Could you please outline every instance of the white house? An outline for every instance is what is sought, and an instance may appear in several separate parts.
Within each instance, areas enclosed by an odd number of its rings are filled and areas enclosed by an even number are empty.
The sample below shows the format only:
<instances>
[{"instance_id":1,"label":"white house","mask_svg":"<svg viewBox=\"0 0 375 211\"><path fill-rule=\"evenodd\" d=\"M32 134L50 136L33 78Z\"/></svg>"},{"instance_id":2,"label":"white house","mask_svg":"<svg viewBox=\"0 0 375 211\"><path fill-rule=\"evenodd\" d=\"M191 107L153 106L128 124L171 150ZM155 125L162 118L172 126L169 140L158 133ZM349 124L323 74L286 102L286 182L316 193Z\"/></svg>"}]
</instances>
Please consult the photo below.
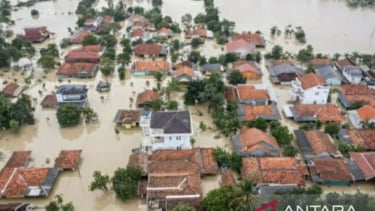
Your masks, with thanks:
<instances>
[{"instance_id":1,"label":"white house","mask_svg":"<svg viewBox=\"0 0 375 211\"><path fill-rule=\"evenodd\" d=\"M363 123L374 124L375 124L375 108L369 105L366 105L356 110L349 111L348 114L349 119L354 128L361 128L363 127Z\"/></svg>"},{"instance_id":2,"label":"white house","mask_svg":"<svg viewBox=\"0 0 375 211\"><path fill-rule=\"evenodd\" d=\"M361 68L358 66L348 66L343 68L343 76L352 84L359 84L361 81L363 77L363 74Z\"/></svg>"},{"instance_id":3,"label":"white house","mask_svg":"<svg viewBox=\"0 0 375 211\"><path fill-rule=\"evenodd\" d=\"M330 88L330 86L326 85L326 82L324 78L313 73L310 73L305 75L299 76L294 80L293 80L291 84L292 86L291 92L292 96L292 100L298 100L302 104L327 104Z\"/></svg>"},{"instance_id":4,"label":"white house","mask_svg":"<svg viewBox=\"0 0 375 211\"><path fill-rule=\"evenodd\" d=\"M166 112L158 111L154 112L147 113L141 116L140 124L143 133L142 138L142 147L147 149L147 148L151 147L154 152L154 150L173 149L192 149L191 141L191 137L193 133L193 129L190 112L186 111Z\"/></svg>"}]
</instances>

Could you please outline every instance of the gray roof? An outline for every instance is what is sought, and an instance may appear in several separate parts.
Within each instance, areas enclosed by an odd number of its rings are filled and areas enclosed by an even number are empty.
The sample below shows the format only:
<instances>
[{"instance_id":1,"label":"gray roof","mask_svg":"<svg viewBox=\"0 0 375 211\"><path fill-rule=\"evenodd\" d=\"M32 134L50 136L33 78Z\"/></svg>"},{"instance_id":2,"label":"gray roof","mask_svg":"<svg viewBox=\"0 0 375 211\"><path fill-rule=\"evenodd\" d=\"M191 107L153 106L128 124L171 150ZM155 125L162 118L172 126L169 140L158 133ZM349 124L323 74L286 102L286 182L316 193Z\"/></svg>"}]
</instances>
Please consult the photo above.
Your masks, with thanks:
<instances>
[{"instance_id":1,"label":"gray roof","mask_svg":"<svg viewBox=\"0 0 375 211\"><path fill-rule=\"evenodd\" d=\"M272 76L276 76L285 73L293 73L302 74L304 73L303 69L297 67L293 65L287 64L283 64L275 66L274 66L269 69L270 75Z\"/></svg>"},{"instance_id":2,"label":"gray roof","mask_svg":"<svg viewBox=\"0 0 375 211\"><path fill-rule=\"evenodd\" d=\"M153 112L151 113L150 128L155 129L163 129L165 134L187 133L191 134L192 130L190 112L186 111L170 112L163 112L159 111L157 112Z\"/></svg>"},{"instance_id":3,"label":"gray roof","mask_svg":"<svg viewBox=\"0 0 375 211\"><path fill-rule=\"evenodd\" d=\"M363 76L361 68L357 66L347 66L344 71L348 73L353 76L363 77L361 76Z\"/></svg>"},{"instance_id":4,"label":"gray roof","mask_svg":"<svg viewBox=\"0 0 375 211\"><path fill-rule=\"evenodd\" d=\"M243 149L241 141L240 135L235 135L237 136L233 136L231 140L232 140L233 150L235 152L239 154L241 153Z\"/></svg>"},{"instance_id":5,"label":"gray roof","mask_svg":"<svg viewBox=\"0 0 375 211\"><path fill-rule=\"evenodd\" d=\"M341 76L332 66L328 65L318 65L314 67L316 73L326 79L326 80L334 78L338 80L342 80L342 78Z\"/></svg>"},{"instance_id":6,"label":"gray roof","mask_svg":"<svg viewBox=\"0 0 375 211\"><path fill-rule=\"evenodd\" d=\"M57 90L57 94L69 95L70 94L85 94L87 93L87 89L86 85L81 85L75 84L77 85L70 84L68 85L61 85Z\"/></svg>"},{"instance_id":7,"label":"gray roof","mask_svg":"<svg viewBox=\"0 0 375 211\"><path fill-rule=\"evenodd\" d=\"M305 157L310 155L310 156L314 155L313 151L309 142L303 130L295 130L294 132L296 139L297 137L297 142L301 150Z\"/></svg>"},{"instance_id":8,"label":"gray roof","mask_svg":"<svg viewBox=\"0 0 375 211\"><path fill-rule=\"evenodd\" d=\"M202 71L213 72L217 71L221 71L222 69L222 68L221 64L206 64L201 67L202 69Z\"/></svg>"},{"instance_id":9,"label":"gray roof","mask_svg":"<svg viewBox=\"0 0 375 211\"><path fill-rule=\"evenodd\" d=\"M354 161L350 161L348 164L350 172L351 172L353 176L355 181L364 180L366 179L363 173L358 166Z\"/></svg>"}]
</instances>

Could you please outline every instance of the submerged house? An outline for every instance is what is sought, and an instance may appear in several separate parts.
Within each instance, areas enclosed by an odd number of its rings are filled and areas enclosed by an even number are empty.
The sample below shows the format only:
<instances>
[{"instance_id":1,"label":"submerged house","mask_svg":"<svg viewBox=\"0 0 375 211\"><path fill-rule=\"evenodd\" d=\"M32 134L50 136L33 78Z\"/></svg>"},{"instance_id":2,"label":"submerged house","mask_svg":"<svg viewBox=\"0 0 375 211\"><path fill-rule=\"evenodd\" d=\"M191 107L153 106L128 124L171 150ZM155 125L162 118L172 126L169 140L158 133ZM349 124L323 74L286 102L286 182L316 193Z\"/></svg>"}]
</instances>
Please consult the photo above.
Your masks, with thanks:
<instances>
[{"instance_id":1,"label":"submerged house","mask_svg":"<svg viewBox=\"0 0 375 211\"><path fill-rule=\"evenodd\" d=\"M59 78L73 77L78 78L91 78L95 76L99 68L98 64L93 63L77 62L75 63L65 63L58 69L57 73L56 73Z\"/></svg>"},{"instance_id":2,"label":"submerged house","mask_svg":"<svg viewBox=\"0 0 375 211\"><path fill-rule=\"evenodd\" d=\"M157 57L166 56L168 51L167 51L166 47L163 46L159 44L147 43L143 43L145 44L139 44L134 47L133 51L134 55L142 57L148 56L151 57Z\"/></svg>"},{"instance_id":3,"label":"submerged house","mask_svg":"<svg viewBox=\"0 0 375 211\"><path fill-rule=\"evenodd\" d=\"M330 88L330 86L326 84L326 80L322 77L313 73L309 73L309 74L302 75L297 77L293 82L292 80L292 89L291 87L292 100L297 100L302 104L327 104Z\"/></svg>"},{"instance_id":4,"label":"submerged house","mask_svg":"<svg viewBox=\"0 0 375 211\"><path fill-rule=\"evenodd\" d=\"M42 27L32 27L24 28L24 35L20 36L25 40L34 43L40 43L44 41L49 38L50 34L50 33L45 26L40 26Z\"/></svg>"},{"instance_id":5,"label":"submerged house","mask_svg":"<svg viewBox=\"0 0 375 211\"><path fill-rule=\"evenodd\" d=\"M68 52L65 57L65 62L70 63L80 62L87 63L99 63L100 59L100 56L98 52L93 52L86 49L87 50L84 49L80 50L73 50Z\"/></svg>"},{"instance_id":6,"label":"submerged house","mask_svg":"<svg viewBox=\"0 0 375 211\"><path fill-rule=\"evenodd\" d=\"M16 83L10 83L6 85L1 92L3 94L7 97L15 98L17 97L23 92L24 88L21 86L20 86Z\"/></svg>"},{"instance_id":7,"label":"submerged house","mask_svg":"<svg viewBox=\"0 0 375 211\"><path fill-rule=\"evenodd\" d=\"M221 64L217 63L213 64L205 64L200 67L201 72L206 75L209 75L215 73L222 73L224 70L223 66Z\"/></svg>"},{"instance_id":8,"label":"submerged house","mask_svg":"<svg viewBox=\"0 0 375 211\"><path fill-rule=\"evenodd\" d=\"M248 54L250 54L254 53L256 49L254 44L252 44L242 39L238 39L228 43L225 45L225 49L227 53L234 53L240 56L240 57L244 57Z\"/></svg>"},{"instance_id":9,"label":"submerged house","mask_svg":"<svg viewBox=\"0 0 375 211\"><path fill-rule=\"evenodd\" d=\"M58 156L55 160L55 164L54 168L61 169L65 171L71 171L77 169L81 160L81 156L82 150L62 150Z\"/></svg>"},{"instance_id":10,"label":"submerged house","mask_svg":"<svg viewBox=\"0 0 375 211\"><path fill-rule=\"evenodd\" d=\"M334 122L341 124L344 120L344 118L341 113L338 106L334 104L296 104L292 105L287 105L283 107L283 111L286 117L294 119L294 121L299 122L313 122L318 120L323 123Z\"/></svg>"},{"instance_id":11,"label":"submerged house","mask_svg":"<svg viewBox=\"0 0 375 211\"><path fill-rule=\"evenodd\" d=\"M170 71L170 67L171 68L169 63L165 61L155 61L146 60L142 61L136 61L133 66L133 70L132 72L134 76L147 76L152 75L158 72L163 73L161 74L166 74Z\"/></svg>"},{"instance_id":12,"label":"submerged house","mask_svg":"<svg viewBox=\"0 0 375 211\"><path fill-rule=\"evenodd\" d=\"M313 158L308 161L307 165L313 182L322 184L327 185L349 185L353 181L353 177L350 171L347 163L345 163L344 159L338 159L326 157L322 157L318 158Z\"/></svg>"},{"instance_id":13,"label":"submerged house","mask_svg":"<svg viewBox=\"0 0 375 211\"><path fill-rule=\"evenodd\" d=\"M137 95L136 104L137 107L141 107L148 106L151 101L154 100L161 98L159 93L152 90L145 90Z\"/></svg>"},{"instance_id":14,"label":"submerged house","mask_svg":"<svg viewBox=\"0 0 375 211\"><path fill-rule=\"evenodd\" d=\"M357 65L354 61L348 58L343 59L339 60L336 63L336 67L341 71L344 77L349 83L354 84L360 84L364 76L362 71L363 71L361 67Z\"/></svg>"},{"instance_id":15,"label":"submerged house","mask_svg":"<svg viewBox=\"0 0 375 211\"><path fill-rule=\"evenodd\" d=\"M264 48L266 45L265 39L259 34L255 33L244 33L240 34L237 34L233 35L232 40L237 40L241 39L246 41L252 44L257 48Z\"/></svg>"},{"instance_id":16,"label":"submerged house","mask_svg":"<svg viewBox=\"0 0 375 211\"><path fill-rule=\"evenodd\" d=\"M197 73L191 68L187 66L182 66L184 67L177 68L176 72L175 73L175 79L180 82L183 83L188 83L199 78Z\"/></svg>"},{"instance_id":17,"label":"submerged house","mask_svg":"<svg viewBox=\"0 0 375 211\"><path fill-rule=\"evenodd\" d=\"M252 80L259 80L262 76L263 74L260 68L256 66L253 62L244 60L240 60L235 62L232 64L232 71L237 70L242 74L244 78Z\"/></svg>"},{"instance_id":18,"label":"submerged house","mask_svg":"<svg viewBox=\"0 0 375 211\"><path fill-rule=\"evenodd\" d=\"M334 66L332 61L329 59L313 59L309 61L309 65L311 65L314 69L316 74L324 78L326 82L326 84L331 85L341 85L343 79L341 75L338 71Z\"/></svg>"},{"instance_id":19,"label":"submerged house","mask_svg":"<svg viewBox=\"0 0 375 211\"><path fill-rule=\"evenodd\" d=\"M289 84L299 76L297 75L302 75L304 74L304 70L294 65L292 61L283 59L278 59L280 60L273 60L269 62L268 61L267 67L270 74L270 78L273 83L276 84L280 84L282 85Z\"/></svg>"},{"instance_id":20,"label":"submerged house","mask_svg":"<svg viewBox=\"0 0 375 211\"><path fill-rule=\"evenodd\" d=\"M371 129L359 129L357 130L351 130L345 131L348 133L346 134L345 134L347 142L352 145L357 146L364 149L364 150L371 151L375 150L375 130Z\"/></svg>"},{"instance_id":21,"label":"submerged house","mask_svg":"<svg viewBox=\"0 0 375 211\"><path fill-rule=\"evenodd\" d=\"M235 88L237 96L238 101L240 104L249 105L269 105L271 101L270 96L267 89L256 88L256 87L252 85L242 84L238 84Z\"/></svg>"},{"instance_id":22,"label":"submerged house","mask_svg":"<svg viewBox=\"0 0 375 211\"><path fill-rule=\"evenodd\" d=\"M133 127L138 127L139 125L140 118L141 114L141 111L139 110L127 110L119 109L116 114L114 119L113 122L120 126L125 127L123 128L129 129Z\"/></svg>"},{"instance_id":23,"label":"submerged house","mask_svg":"<svg viewBox=\"0 0 375 211\"><path fill-rule=\"evenodd\" d=\"M275 103L271 105L244 105L240 106L237 110L237 114L240 120L245 121L254 121L259 118L270 121L274 120L276 121L281 120L281 117L277 107Z\"/></svg>"},{"instance_id":24,"label":"submerged house","mask_svg":"<svg viewBox=\"0 0 375 211\"><path fill-rule=\"evenodd\" d=\"M75 104L82 107L86 105L87 101L87 94L88 90L86 86L86 85L71 84L67 84L65 85L61 85L57 90L56 94L57 102L58 106L66 104Z\"/></svg>"},{"instance_id":25,"label":"submerged house","mask_svg":"<svg viewBox=\"0 0 375 211\"><path fill-rule=\"evenodd\" d=\"M275 138L263 131L256 128L247 128L241 130L239 135L232 137L232 141L233 147L234 152L242 156L247 157L253 157L276 156L280 156L280 148Z\"/></svg>"}]
</instances>

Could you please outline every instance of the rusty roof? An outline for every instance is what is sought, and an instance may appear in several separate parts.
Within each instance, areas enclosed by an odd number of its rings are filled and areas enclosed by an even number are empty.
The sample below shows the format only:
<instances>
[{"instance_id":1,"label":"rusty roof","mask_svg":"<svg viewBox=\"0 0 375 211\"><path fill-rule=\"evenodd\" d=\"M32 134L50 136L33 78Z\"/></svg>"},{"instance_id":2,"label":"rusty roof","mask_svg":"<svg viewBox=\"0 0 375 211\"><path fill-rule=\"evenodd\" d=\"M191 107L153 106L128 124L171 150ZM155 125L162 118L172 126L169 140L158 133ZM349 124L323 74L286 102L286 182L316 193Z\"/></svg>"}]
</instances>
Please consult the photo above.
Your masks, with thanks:
<instances>
[{"instance_id":1,"label":"rusty roof","mask_svg":"<svg viewBox=\"0 0 375 211\"><path fill-rule=\"evenodd\" d=\"M353 179L348 167L349 166L345 163L344 159L324 158L313 158L312 160L314 164L312 167L315 170L311 171L312 176L317 175L321 180L326 181L334 180L339 181L352 181Z\"/></svg>"},{"instance_id":2,"label":"rusty roof","mask_svg":"<svg viewBox=\"0 0 375 211\"><path fill-rule=\"evenodd\" d=\"M69 51L65 57L66 62L67 61L74 60L93 60L98 61L100 59L100 55L96 52L89 51L83 50L71 50L73 51Z\"/></svg>"},{"instance_id":3,"label":"rusty roof","mask_svg":"<svg viewBox=\"0 0 375 211\"><path fill-rule=\"evenodd\" d=\"M243 105L244 113L244 119L247 121L253 121L260 117L262 115L274 115L273 106L269 105L245 105L244 107Z\"/></svg>"},{"instance_id":4,"label":"rusty roof","mask_svg":"<svg viewBox=\"0 0 375 211\"><path fill-rule=\"evenodd\" d=\"M264 157L260 158L243 158L242 163L242 168L241 173L242 179L246 179L249 178L253 179L254 183L259 184L292 184L305 185L304 174L298 170L300 170L299 165L297 161L294 157Z\"/></svg>"},{"instance_id":5,"label":"rusty roof","mask_svg":"<svg viewBox=\"0 0 375 211\"><path fill-rule=\"evenodd\" d=\"M194 77L195 73L194 75L194 70L191 68L187 66L182 66L184 67L177 68L176 73L176 77L180 77L184 75L186 75L190 77Z\"/></svg>"},{"instance_id":6,"label":"rusty roof","mask_svg":"<svg viewBox=\"0 0 375 211\"><path fill-rule=\"evenodd\" d=\"M68 169L69 169L73 170L77 168L81 159L81 154L82 150L62 150L57 158L56 157L55 164L55 168Z\"/></svg>"},{"instance_id":7,"label":"rusty roof","mask_svg":"<svg viewBox=\"0 0 375 211\"><path fill-rule=\"evenodd\" d=\"M18 93L20 88L22 88L16 83L9 83L3 88L2 92L4 95L12 97L16 97L21 93Z\"/></svg>"},{"instance_id":8,"label":"rusty roof","mask_svg":"<svg viewBox=\"0 0 375 211\"><path fill-rule=\"evenodd\" d=\"M236 184L236 179L234 173L230 170L226 170L221 176L221 183L220 181L221 186L231 186Z\"/></svg>"},{"instance_id":9,"label":"rusty roof","mask_svg":"<svg viewBox=\"0 0 375 211\"><path fill-rule=\"evenodd\" d=\"M41 103L41 106L44 108L56 108L57 106L57 99L55 94L48 94L50 95L46 95L43 99Z\"/></svg>"},{"instance_id":10,"label":"rusty roof","mask_svg":"<svg viewBox=\"0 0 375 211\"><path fill-rule=\"evenodd\" d=\"M371 95L346 95L344 96L348 103L349 102L351 104L355 102L363 102L368 105L375 107L375 96Z\"/></svg>"},{"instance_id":11,"label":"rusty roof","mask_svg":"<svg viewBox=\"0 0 375 211\"><path fill-rule=\"evenodd\" d=\"M357 109L357 112L359 116L363 121L367 121L373 119L375 119L375 108L371 106L367 105L362 106L361 108Z\"/></svg>"},{"instance_id":12,"label":"rusty roof","mask_svg":"<svg viewBox=\"0 0 375 211\"><path fill-rule=\"evenodd\" d=\"M94 72L96 68L96 64L92 63L84 62L78 62L72 63L66 62L68 63L65 63L61 66L60 67L56 73L56 74L61 75L77 75L82 73L86 73L89 75L90 75Z\"/></svg>"},{"instance_id":13,"label":"rusty roof","mask_svg":"<svg viewBox=\"0 0 375 211\"><path fill-rule=\"evenodd\" d=\"M5 168L11 168L22 167L26 167L27 163L28 163L29 159L31 156L31 151L14 151L11 156L8 160L4 167Z\"/></svg>"},{"instance_id":14,"label":"rusty roof","mask_svg":"<svg viewBox=\"0 0 375 211\"><path fill-rule=\"evenodd\" d=\"M226 100L229 101L227 102L233 101L237 102L238 100L237 92L237 88L233 86L227 86L225 89Z\"/></svg>"},{"instance_id":15,"label":"rusty roof","mask_svg":"<svg viewBox=\"0 0 375 211\"><path fill-rule=\"evenodd\" d=\"M90 35L91 34L90 32L86 30L81 30L83 31L80 31L78 35L73 39L73 42L77 44L81 44L86 36Z\"/></svg>"},{"instance_id":16,"label":"rusty roof","mask_svg":"<svg viewBox=\"0 0 375 211\"><path fill-rule=\"evenodd\" d=\"M225 47L227 52L234 52L240 49L245 49L249 51L252 49L250 43L242 39L239 39L232 41L226 44Z\"/></svg>"},{"instance_id":17,"label":"rusty roof","mask_svg":"<svg viewBox=\"0 0 375 211\"><path fill-rule=\"evenodd\" d=\"M237 89L238 95L239 100L269 100L270 98L268 94L268 90L264 89L254 89L256 88L252 85L248 85L244 84L245 85L237 85Z\"/></svg>"},{"instance_id":18,"label":"rusty roof","mask_svg":"<svg viewBox=\"0 0 375 211\"><path fill-rule=\"evenodd\" d=\"M314 73L307 73L309 74L302 75L298 75L298 78L301 83L303 89L305 89L305 90L316 86L323 85L326 83L325 79L322 77Z\"/></svg>"},{"instance_id":19,"label":"rusty roof","mask_svg":"<svg viewBox=\"0 0 375 211\"><path fill-rule=\"evenodd\" d=\"M309 131L304 131L304 133L314 153L314 154L318 155L318 154L326 152L330 154L334 154L338 153L338 151L331 141L329 135L328 135L321 131L317 130L307 130Z\"/></svg>"},{"instance_id":20,"label":"rusty roof","mask_svg":"<svg viewBox=\"0 0 375 211\"><path fill-rule=\"evenodd\" d=\"M350 152L350 156L353 161L354 161L365 176L366 180L372 179L375 178L375 152Z\"/></svg>"},{"instance_id":21,"label":"rusty roof","mask_svg":"<svg viewBox=\"0 0 375 211\"><path fill-rule=\"evenodd\" d=\"M344 95L375 95L375 89L369 88L368 86L364 85L363 85L346 84L342 85L338 88Z\"/></svg>"},{"instance_id":22,"label":"rusty roof","mask_svg":"<svg viewBox=\"0 0 375 211\"><path fill-rule=\"evenodd\" d=\"M356 63L352 60L348 58L344 58L344 59L337 60L336 63L337 65L342 67L347 66L356 66Z\"/></svg>"},{"instance_id":23,"label":"rusty roof","mask_svg":"<svg viewBox=\"0 0 375 211\"><path fill-rule=\"evenodd\" d=\"M336 122L340 123L344 121L344 118L341 113L337 105L333 104L295 104L294 107L295 111L298 116L314 116L322 122Z\"/></svg>"},{"instance_id":24,"label":"rusty roof","mask_svg":"<svg viewBox=\"0 0 375 211\"><path fill-rule=\"evenodd\" d=\"M356 144L357 144L363 147L368 150L375 150L375 130L373 129L358 129L360 130L353 131L349 131L349 136L352 141Z\"/></svg>"},{"instance_id":25,"label":"rusty roof","mask_svg":"<svg viewBox=\"0 0 375 211\"><path fill-rule=\"evenodd\" d=\"M240 134L241 144L243 148L243 151L248 152L252 152L259 149L266 151L267 151L271 150L263 145L265 143L269 145L275 149L280 150L280 148L275 138L270 135L269 135L263 131L256 128L245 128L241 129Z\"/></svg>"},{"instance_id":26,"label":"rusty roof","mask_svg":"<svg viewBox=\"0 0 375 211\"><path fill-rule=\"evenodd\" d=\"M136 104L138 107L149 103L153 100L161 98L160 97L159 93L151 90L145 90L137 95Z\"/></svg>"},{"instance_id":27,"label":"rusty roof","mask_svg":"<svg viewBox=\"0 0 375 211\"><path fill-rule=\"evenodd\" d=\"M141 111L139 110L125 110L121 109L119 110L118 110L115 118L115 122L117 123L121 123L130 124L136 122L138 122L141 114Z\"/></svg>"},{"instance_id":28,"label":"rusty roof","mask_svg":"<svg viewBox=\"0 0 375 211\"><path fill-rule=\"evenodd\" d=\"M138 150L134 152L129 156L129 158L127 166L134 167L139 167L142 171L142 175L147 175L148 171L148 157L149 157L147 153L143 151L139 150Z\"/></svg>"},{"instance_id":29,"label":"rusty roof","mask_svg":"<svg viewBox=\"0 0 375 211\"><path fill-rule=\"evenodd\" d=\"M132 38L135 37L143 37L144 35L144 30L142 29L137 29L133 30L130 34L130 35Z\"/></svg>"},{"instance_id":30,"label":"rusty roof","mask_svg":"<svg viewBox=\"0 0 375 211\"><path fill-rule=\"evenodd\" d=\"M142 44L139 44L134 47L133 52L137 55L159 55L161 53L162 47L160 44L146 43Z\"/></svg>"},{"instance_id":31,"label":"rusty roof","mask_svg":"<svg viewBox=\"0 0 375 211\"><path fill-rule=\"evenodd\" d=\"M312 65L331 65L332 63L333 62L329 59L321 58L317 58L309 60L309 64Z\"/></svg>"},{"instance_id":32,"label":"rusty roof","mask_svg":"<svg viewBox=\"0 0 375 211\"><path fill-rule=\"evenodd\" d=\"M148 72L146 71L153 72L159 72L163 71L165 72L169 70L170 69L170 65L168 62L159 60L155 61L146 60L144 61L136 61L135 64L135 71L138 72Z\"/></svg>"},{"instance_id":33,"label":"rusty roof","mask_svg":"<svg viewBox=\"0 0 375 211\"><path fill-rule=\"evenodd\" d=\"M233 35L232 39L235 40L242 39L246 41L255 45L256 46L265 46L265 42L261 35L260 35L256 33L244 33L240 34L237 34Z\"/></svg>"}]
</instances>

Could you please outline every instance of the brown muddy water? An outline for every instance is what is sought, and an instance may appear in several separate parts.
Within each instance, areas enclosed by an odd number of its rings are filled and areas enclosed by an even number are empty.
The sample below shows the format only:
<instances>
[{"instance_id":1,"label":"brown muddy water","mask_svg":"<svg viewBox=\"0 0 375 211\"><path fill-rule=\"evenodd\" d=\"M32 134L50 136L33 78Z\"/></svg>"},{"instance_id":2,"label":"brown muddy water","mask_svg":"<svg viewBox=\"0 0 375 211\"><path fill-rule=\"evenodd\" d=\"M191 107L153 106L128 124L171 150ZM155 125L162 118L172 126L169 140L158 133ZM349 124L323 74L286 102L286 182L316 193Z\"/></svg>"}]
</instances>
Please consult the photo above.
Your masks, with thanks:
<instances>
[{"instance_id":1,"label":"brown muddy water","mask_svg":"<svg viewBox=\"0 0 375 211\"><path fill-rule=\"evenodd\" d=\"M98 81L105 80L100 73L93 79L82 80L72 79L70 83L85 83L89 88L89 104L99 115L99 123L79 126L67 129L59 129L55 115L55 110L44 110L39 105L44 95L52 92L59 83L53 71L47 74L38 69L26 92L34 98L36 125L23 127L19 135L14 135L7 132L0 132L0 141L1 151L5 152L5 162L14 150L33 150L31 166L53 166L53 161L61 149L82 149L82 162L78 172L62 173L54 189L54 194L63 194L64 200L73 202L77 210L107 210L111 211L122 210L145 210L145 207L139 199L133 199L126 202L120 202L111 191L107 193L100 191L91 192L87 189L92 179L93 171L98 170L110 175L119 167L125 167L132 149L140 146L141 131L137 129L131 130L121 130L120 134L116 135L112 121L117 109L135 108L130 102L130 98L136 99L136 94L147 88L156 87L155 80L151 77L134 78L128 72L126 81L119 81L117 74L107 79L112 83L112 91L107 94L101 94L95 91L95 86ZM375 50L375 39L370 39L372 31L375 27L375 12L369 9L353 9L346 7L342 1L326 1L290 0L286 1L266 0L259 1L251 0L216 0L216 4L219 8L221 16L236 21L238 31L261 30L269 41L269 30L274 24L283 30L287 24L300 25L305 29L308 41L320 52L349 52L353 51L370 52ZM74 28L77 16L67 14L74 11L79 0L58 0L47 2L40 2L30 8L23 8L13 13L11 17L17 21L13 29L17 33L22 32L23 27L39 25L46 25L51 31L56 33L56 39L50 42L57 42L68 35L68 27ZM228 138L221 136L217 137L218 133L207 111L207 106L186 107L193 113L195 146L204 147L210 147L221 146L231 150L231 145ZM203 1L183 0L165 0L162 9L164 15L169 15L176 21L180 21L181 16L190 12L194 17L197 13L203 12ZM274 87L280 108L290 99L290 87ZM217 177L205 177L202 182L203 194L219 186ZM14 74L6 73L0 77L0 90L4 86L2 81L18 79L20 85L25 85L23 76L18 72ZM201 51L210 57L221 53L221 48L208 41ZM303 46L297 45L291 41L286 41L282 36L272 41L282 45L289 51L295 51ZM123 3L150 7L152 1L125 0ZM40 205L46 205L50 199L22 200L1 200L1 202L14 201L28 201ZM335 188L329 187L325 190L351 192L357 189L352 186ZM270 84L267 71L262 63L263 74L263 83ZM35 19L31 17L30 12L32 8L38 9L40 13L39 18ZM373 186L360 184L360 190L369 191L373 190ZM184 108L181 99L181 94L173 94L172 97L180 102L180 108ZM298 126L289 120L283 120L291 130ZM105 0L100 0L94 7L99 8L107 4ZM204 123L209 128L205 131L199 130L200 121ZM46 91L42 87L42 82L46 82ZM146 80L150 81L150 87L146 86ZM39 89L43 91L42 97L38 93ZM49 41L37 47L46 46ZM62 83L69 83L66 78ZM198 115L199 111L204 115ZM46 117L50 119L47 123Z\"/></svg>"}]
</instances>

